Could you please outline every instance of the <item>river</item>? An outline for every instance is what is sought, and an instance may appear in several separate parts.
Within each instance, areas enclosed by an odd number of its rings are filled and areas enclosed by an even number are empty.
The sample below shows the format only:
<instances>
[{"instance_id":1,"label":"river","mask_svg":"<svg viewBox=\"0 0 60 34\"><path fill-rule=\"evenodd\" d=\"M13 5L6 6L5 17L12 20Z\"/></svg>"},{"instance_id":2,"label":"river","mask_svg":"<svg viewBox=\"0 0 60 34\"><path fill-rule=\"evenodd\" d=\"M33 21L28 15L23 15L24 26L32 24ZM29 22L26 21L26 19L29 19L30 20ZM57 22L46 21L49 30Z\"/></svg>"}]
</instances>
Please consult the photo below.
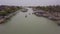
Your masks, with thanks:
<instances>
[{"instance_id":1,"label":"river","mask_svg":"<svg viewBox=\"0 0 60 34\"><path fill-rule=\"evenodd\" d=\"M33 14L32 15L33 11L31 8L28 8L28 12L24 12L26 13L20 11L19 13L18 13L10 19L7 23L3 24L0 24L0 34L60 34L60 27L54 22L46 18L42 17L38 17ZM27 16L27 17L24 16L28 15Z\"/></svg>"}]
</instances>

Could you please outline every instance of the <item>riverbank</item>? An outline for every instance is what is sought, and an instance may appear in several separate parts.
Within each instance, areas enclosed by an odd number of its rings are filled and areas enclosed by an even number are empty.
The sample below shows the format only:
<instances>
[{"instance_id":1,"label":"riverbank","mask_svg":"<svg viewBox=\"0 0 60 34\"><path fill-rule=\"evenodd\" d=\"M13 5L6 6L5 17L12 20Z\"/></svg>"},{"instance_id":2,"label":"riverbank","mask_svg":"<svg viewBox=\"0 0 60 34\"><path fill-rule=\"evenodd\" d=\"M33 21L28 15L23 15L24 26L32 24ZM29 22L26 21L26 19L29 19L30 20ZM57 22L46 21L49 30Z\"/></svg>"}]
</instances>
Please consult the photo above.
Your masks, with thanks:
<instances>
[{"instance_id":1,"label":"riverbank","mask_svg":"<svg viewBox=\"0 0 60 34\"><path fill-rule=\"evenodd\" d=\"M60 10L59 9L60 6L55 6L53 7L53 6L49 6L48 8L47 7L43 7L43 8L42 7L35 7L33 8L34 13L36 16L39 16L39 17L44 17L49 19L51 20L57 22L58 25L60 25ZM48 8L49 8L49 9ZM54 9L53 9L54 8Z\"/></svg>"},{"instance_id":2,"label":"riverbank","mask_svg":"<svg viewBox=\"0 0 60 34\"><path fill-rule=\"evenodd\" d=\"M45 17L52 20L57 20L55 21L60 20L60 17L58 16L52 15L55 13L52 14L48 12L46 12L42 10L39 11L37 11L33 13L37 16L40 16ZM42 12L41 13L41 11L42 11Z\"/></svg>"},{"instance_id":3,"label":"riverbank","mask_svg":"<svg viewBox=\"0 0 60 34\"><path fill-rule=\"evenodd\" d=\"M0 24L4 23L8 20L13 16L19 12L17 11L15 12L10 14L1 19L0 20Z\"/></svg>"},{"instance_id":4,"label":"riverbank","mask_svg":"<svg viewBox=\"0 0 60 34\"><path fill-rule=\"evenodd\" d=\"M3 23L8 19L14 15L18 12L18 10L22 9L22 7L16 6L12 6L4 5L0 5L0 24Z\"/></svg>"}]
</instances>

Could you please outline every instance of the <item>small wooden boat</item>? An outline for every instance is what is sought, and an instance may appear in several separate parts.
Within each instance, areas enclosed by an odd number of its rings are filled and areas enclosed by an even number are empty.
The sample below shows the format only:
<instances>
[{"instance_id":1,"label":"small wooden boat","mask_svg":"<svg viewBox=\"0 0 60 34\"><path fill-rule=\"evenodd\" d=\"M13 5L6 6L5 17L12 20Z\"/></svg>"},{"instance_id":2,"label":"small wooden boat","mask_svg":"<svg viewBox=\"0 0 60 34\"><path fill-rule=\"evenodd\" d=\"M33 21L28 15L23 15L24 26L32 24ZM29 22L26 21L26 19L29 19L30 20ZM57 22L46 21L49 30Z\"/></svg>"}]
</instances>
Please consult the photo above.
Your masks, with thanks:
<instances>
[{"instance_id":1,"label":"small wooden boat","mask_svg":"<svg viewBox=\"0 0 60 34\"><path fill-rule=\"evenodd\" d=\"M24 16L27 17L27 15Z\"/></svg>"}]
</instances>

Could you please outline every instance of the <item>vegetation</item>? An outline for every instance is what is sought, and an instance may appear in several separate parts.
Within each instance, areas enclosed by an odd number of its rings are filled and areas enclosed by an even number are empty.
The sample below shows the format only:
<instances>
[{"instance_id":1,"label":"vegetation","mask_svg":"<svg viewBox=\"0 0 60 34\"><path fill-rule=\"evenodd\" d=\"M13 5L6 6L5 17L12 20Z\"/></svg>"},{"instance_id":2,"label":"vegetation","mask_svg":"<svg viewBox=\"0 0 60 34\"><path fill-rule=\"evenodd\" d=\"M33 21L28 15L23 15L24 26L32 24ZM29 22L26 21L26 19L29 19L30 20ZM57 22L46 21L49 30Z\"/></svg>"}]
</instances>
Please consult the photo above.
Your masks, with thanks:
<instances>
[{"instance_id":1,"label":"vegetation","mask_svg":"<svg viewBox=\"0 0 60 34\"><path fill-rule=\"evenodd\" d=\"M12 16L17 13L16 11L20 9L22 9L22 7L16 6L12 6L4 5L0 5L0 24L4 23L4 22Z\"/></svg>"},{"instance_id":2,"label":"vegetation","mask_svg":"<svg viewBox=\"0 0 60 34\"><path fill-rule=\"evenodd\" d=\"M1 5L0 8L0 16L5 16L18 10L22 8L18 6L13 6Z\"/></svg>"},{"instance_id":3,"label":"vegetation","mask_svg":"<svg viewBox=\"0 0 60 34\"><path fill-rule=\"evenodd\" d=\"M33 7L33 11L36 11L34 13L35 15L41 17L39 16L45 17L49 19L57 22L60 23L60 5L52 5L54 6L51 5L49 6L39 6ZM43 11L38 11L41 10ZM60 24L59 23L59 25L60 25Z\"/></svg>"},{"instance_id":4,"label":"vegetation","mask_svg":"<svg viewBox=\"0 0 60 34\"><path fill-rule=\"evenodd\" d=\"M50 11L55 11L59 12L60 10L60 5L55 5L57 6L54 5L52 6L38 6L34 8L38 10L42 9L41 10L49 11L52 12Z\"/></svg>"}]
</instances>

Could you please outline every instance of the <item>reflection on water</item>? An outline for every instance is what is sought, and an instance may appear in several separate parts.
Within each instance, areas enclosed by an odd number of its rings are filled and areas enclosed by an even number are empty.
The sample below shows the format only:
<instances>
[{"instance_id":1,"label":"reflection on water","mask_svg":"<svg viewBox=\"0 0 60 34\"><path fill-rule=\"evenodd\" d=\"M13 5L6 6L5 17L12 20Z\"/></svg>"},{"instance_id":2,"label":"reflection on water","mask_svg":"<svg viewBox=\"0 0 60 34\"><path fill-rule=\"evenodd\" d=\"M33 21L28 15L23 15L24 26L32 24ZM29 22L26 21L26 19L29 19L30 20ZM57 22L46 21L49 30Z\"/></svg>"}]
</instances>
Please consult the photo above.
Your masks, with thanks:
<instances>
[{"instance_id":1,"label":"reflection on water","mask_svg":"<svg viewBox=\"0 0 60 34\"><path fill-rule=\"evenodd\" d=\"M58 28L57 24L52 21L47 19L43 17L38 17L31 13L33 13L33 12L31 8L29 8L28 12L22 13L24 12L20 12L13 17L12 18L12 19L5 24L4 25L0 25L0 34L59 34L60 33L60 29ZM24 17L27 15L27 18ZM30 14L30 15L29 16L29 14Z\"/></svg>"}]
</instances>

